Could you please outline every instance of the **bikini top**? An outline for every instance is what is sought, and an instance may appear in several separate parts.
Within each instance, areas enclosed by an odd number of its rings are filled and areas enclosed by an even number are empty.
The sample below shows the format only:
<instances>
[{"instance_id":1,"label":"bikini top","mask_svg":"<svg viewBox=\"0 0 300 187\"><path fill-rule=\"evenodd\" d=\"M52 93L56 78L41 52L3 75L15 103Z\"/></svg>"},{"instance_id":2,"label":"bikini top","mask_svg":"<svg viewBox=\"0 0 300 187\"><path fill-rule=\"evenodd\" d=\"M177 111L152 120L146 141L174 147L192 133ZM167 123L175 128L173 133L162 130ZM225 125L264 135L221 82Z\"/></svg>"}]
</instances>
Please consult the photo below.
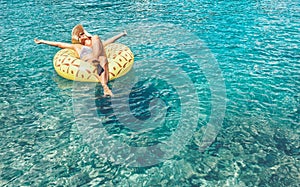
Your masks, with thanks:
<instances>
[{"instance_id":1,"label":"bikini top","mask_svg":"<svg viewBox=\"0 0 300 187\"><path fill-rule=\"evenodd\" d=\"M83 57L92 53L92 48L87 46L83 46L80 53L80 59L84 58Z\"/></svg>"}]
</instances>

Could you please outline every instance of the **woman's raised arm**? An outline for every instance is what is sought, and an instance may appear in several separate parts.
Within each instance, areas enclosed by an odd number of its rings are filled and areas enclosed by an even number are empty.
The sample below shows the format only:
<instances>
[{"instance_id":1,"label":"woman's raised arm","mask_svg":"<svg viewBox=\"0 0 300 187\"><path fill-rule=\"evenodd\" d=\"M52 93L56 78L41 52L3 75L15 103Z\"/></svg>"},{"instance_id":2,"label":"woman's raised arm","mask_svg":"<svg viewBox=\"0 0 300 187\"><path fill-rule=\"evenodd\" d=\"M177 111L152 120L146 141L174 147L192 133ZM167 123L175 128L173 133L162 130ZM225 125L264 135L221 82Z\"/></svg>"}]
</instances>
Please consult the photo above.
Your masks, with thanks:
<instances>
[{"instance_id":1,"label":"woman's raised arm","mask_svg":"<svg viewBox=\"0 0 300 187\"><path fill-rule=\"evenodd\" d=\"M102 42L104 46L109 45L107 44L113 43L120 38L127 35L127 33L125 29L123 32L111 38L107 39L107 40Z\"/></svg>"},{"instance_id":2,"label":"woman's raised arm","mask_svg":"<svg viewBox=\"0 0 300 187\"><path fill-rule=\"evenodd\" d=\"M37 44L46 44L52 46L58 47L63 49L66 48L75 49L75 45L73 44L66 43L60 42L48 41L44 40L40 40L36 38L35 37L34 42Z\"/></svg>"}]
</instances>

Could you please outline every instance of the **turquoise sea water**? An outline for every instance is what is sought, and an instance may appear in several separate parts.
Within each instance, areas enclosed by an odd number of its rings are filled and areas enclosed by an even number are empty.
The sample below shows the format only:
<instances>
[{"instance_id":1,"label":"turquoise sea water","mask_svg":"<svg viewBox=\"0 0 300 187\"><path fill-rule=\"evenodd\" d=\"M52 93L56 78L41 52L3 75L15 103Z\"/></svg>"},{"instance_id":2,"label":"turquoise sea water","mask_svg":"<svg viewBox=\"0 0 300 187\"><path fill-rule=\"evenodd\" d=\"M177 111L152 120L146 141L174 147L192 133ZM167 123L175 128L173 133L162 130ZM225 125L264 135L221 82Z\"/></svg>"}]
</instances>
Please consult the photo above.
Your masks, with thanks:
<instances>
[{"instance_id":1,"label":"turquoise sea water","mask_svg":"<svg viewBox=\"0 0 300 187\"><path fill-rule=\"evenodd\" d=\"M300 101L300 1L263 0L257 1L198 1L194 0L174 1L121 0L115 1L54 1L37 1L1 1L0 26L1 55L0 136L0 186L298 186L300 179L300 125L299 121ZM103 98L101 86L91 83L75 83L57 76L52 65L52 58L59 49L43 45L36 45L33 41L34 37L57 41L69 42L71 29L78 23L82 23L88 31L106 39L126 29L129 35L118 41L130 47L135 55L134 69L124 77L109 83L115 94L114 98Z\"/></svg>"}]
</instances>

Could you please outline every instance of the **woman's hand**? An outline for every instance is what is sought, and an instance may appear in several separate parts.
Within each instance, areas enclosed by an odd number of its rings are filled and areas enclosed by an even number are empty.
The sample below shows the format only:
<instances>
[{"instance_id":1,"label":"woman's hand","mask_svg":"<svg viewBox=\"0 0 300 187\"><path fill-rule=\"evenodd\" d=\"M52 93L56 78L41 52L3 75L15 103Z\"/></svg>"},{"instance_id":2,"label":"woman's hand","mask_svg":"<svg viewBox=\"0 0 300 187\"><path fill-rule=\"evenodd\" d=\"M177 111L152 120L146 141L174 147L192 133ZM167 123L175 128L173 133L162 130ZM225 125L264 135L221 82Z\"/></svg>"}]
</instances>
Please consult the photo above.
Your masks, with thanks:
<instances>
[{"instance_id":1,"label":"woman's hand","mask_svg":"<svg viewBox=\"0 0 300 187\"><path fill-rule=\"evenodd\" d=\"M36 38L35 37L34 42L37 44L41 44L42 42L42 40L40 40Z\"/></svg>"},{"instance_id":2,"label":"woman's hand","mask_svg":"<svg viewBox=\"0 0 300 187\"><path fill-rule=\"evenodd\" d=\"M123 36L127 36L127 31L125 29L123 32Z\"/></svg>"}]
</instances>

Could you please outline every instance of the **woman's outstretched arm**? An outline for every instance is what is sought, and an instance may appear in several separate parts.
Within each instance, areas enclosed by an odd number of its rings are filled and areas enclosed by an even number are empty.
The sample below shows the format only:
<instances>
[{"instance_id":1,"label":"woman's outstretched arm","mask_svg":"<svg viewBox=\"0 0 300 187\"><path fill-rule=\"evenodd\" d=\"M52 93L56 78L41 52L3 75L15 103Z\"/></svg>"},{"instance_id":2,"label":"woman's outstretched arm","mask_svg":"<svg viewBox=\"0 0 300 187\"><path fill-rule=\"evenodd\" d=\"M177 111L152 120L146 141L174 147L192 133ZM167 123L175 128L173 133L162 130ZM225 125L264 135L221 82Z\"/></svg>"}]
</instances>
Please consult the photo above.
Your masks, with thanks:
<instances>
[{"instance_id":1,"label":"woman's outstretched arm","mask_svg":"<svg viewBox=\"0 0 300 187\"><path fill-rule=\"evenodd\" d=\"M34 42L37 44L46 44L48 45L57 47L62 48L66 48L75 49L75 45L73 44L66 43L60 42L48 41L44 40L40 40L36 38L35 37Z\"/></svg>"},{"instance_id":2,"label":"woman's outstretched arm","mask_svg":"<svg viewBox=\"0 0 300 187\"><path fill-rule=\"evenodd\" d=\"M107 44L113 43L120 38L127 35L127 32L124 30L123 32L113 37L106 40L107 41L102 42L104 46L109 45Z\"/></svg>"}]
</instances>

